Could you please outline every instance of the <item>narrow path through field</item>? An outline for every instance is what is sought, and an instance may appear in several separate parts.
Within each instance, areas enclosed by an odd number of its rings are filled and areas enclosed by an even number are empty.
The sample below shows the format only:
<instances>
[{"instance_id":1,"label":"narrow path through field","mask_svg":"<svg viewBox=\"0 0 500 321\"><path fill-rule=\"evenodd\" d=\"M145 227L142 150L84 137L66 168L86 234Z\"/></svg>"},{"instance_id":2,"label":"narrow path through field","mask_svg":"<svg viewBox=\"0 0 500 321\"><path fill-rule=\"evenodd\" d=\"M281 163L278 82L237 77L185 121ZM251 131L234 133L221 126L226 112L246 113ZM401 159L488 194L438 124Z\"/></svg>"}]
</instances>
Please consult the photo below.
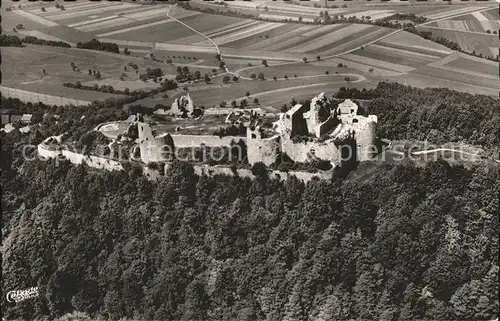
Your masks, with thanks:
<instances>
[{"instance_id":1,"label":"narrow path through field","mask_svg":"<svg viewBox=\"0 0 500 321\"><path fill-rule=\"evenodd\" d=\"M399 32L403 31L403 29L398 29L388 34L371 41L355 48L348 50L344 52L333 55L327 56L321 59L325 60L326 59L338 57L342 55L348 54L357 50L361 49L361 47L364 47L377 42L381 40L391 36Z\"/></svg>"},{"instance_id":2,"label":"narrow path through field","mask_svg":"<svg viewBox=\"0 0 500 321\"><path fill-rule=\"evenodd\" d=\"M167 16L177 22L188 28L198 34L210 41L215 47L217 51L218 54L220 54L220 51L218 46L211 38L204 34L200 32L183 22L170 15L170 11L172 7L177 6L175 5L171 6L170 6L167 12Z\"/></svg>"},{"instance_id":3,"label":"narrow path through field","mask_svg":"<svg viewBox=\"0 0 500 321\"><path fill-rule=\"evenodd\" d=\"M21 84L27 84L39 82L44 81L44 80L52 77L49 76L47 76L40 79L31 81L24 82L21 82Z\"/></svg>"}]
</instances>

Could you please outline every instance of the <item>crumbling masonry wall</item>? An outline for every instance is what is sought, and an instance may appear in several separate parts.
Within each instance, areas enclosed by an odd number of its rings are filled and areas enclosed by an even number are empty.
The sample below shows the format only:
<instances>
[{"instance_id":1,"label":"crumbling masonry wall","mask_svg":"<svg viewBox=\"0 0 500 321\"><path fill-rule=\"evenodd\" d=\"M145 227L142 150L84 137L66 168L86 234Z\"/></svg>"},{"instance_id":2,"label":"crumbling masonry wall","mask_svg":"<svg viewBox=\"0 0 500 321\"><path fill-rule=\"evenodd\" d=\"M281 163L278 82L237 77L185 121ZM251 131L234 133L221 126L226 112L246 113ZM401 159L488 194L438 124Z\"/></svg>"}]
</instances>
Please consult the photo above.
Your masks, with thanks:
<instances>
[{"instance_id":1,"label":"crumbling masonry wall","mask_svg":"<svg viewBox=\"0 0 500 321\"><path fill-rule=\"evenodd\" d=\"M329 141L321 143L317 142L301 142L295 143L291 140L284 140L281 145L282 149L282 152L286 153L294 162L307 162L315 159L319 159L329 161L335 163L339 158L339 152L333 141Z\"/></svg>"},{"instance_id":2,"label":"crumbling masonry wall","mask_svg":"<svg viewBox=\"0 0 500 321\"><path fill-rule=\"evenodd\" d=\"M377 153L376 146L376 122L372 120L367 122L355 130L354 138L355 138L357 146L357 156L359 161L364 161L369 160L374 157Z\"/></svg>"},{"instance_id":3,"label":"crumbling masonry wall","mask_svg":"<svg viewBox=\"0 0 500 321\"><path fill-rule=\"evenodd\" d=\"M253 128L247 128L247 155L249 164L253 164L257 162L262 162L266 165L272 165L276 160L277 156L281 149L280 146L280 138L278 135L268 138L262 138L259 127Z\"/></svg>"},{"instance_id":4,"label":"crumbling masonry wall","mask_svg":"<svg viewBox=\"0 0 500 321\"><path fill-rule=\"evenodd\" d=\"M151 128L149 124L141 122L137 122L138 128L138 136L140 152L141 161L146 164L153 162L159 162L163 161L168 160L169 152L174 152L174 147L175 145L171 142L169 142L168 135L164 135L159 137L155 137L153 136Z\"/></svg>"}]
</instances>

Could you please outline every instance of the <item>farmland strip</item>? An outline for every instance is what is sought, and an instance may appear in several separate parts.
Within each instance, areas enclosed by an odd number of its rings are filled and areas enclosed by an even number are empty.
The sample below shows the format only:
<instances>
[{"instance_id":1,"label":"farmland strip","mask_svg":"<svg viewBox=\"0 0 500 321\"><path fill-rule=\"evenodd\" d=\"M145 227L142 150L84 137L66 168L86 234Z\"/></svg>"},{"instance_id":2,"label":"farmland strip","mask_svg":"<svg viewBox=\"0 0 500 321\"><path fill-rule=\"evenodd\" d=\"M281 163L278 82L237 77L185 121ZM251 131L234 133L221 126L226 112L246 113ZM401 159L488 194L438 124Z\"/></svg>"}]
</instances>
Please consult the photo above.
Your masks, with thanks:
<instances>
[{"instance_id":1,"label":"farmland strip","mask_svg":"<svg viewBox=\"0 0 500 321\"><path fill-rule=\"evenodd\" d=\"M391 70L399 72L409 72L415 69L415 68L410 67L402 65L390 63L390 62L378 60L366 57L353 54L345 54L340 58L350 61L352 61L366 65L372 66L383 69Z\"/></svg>"},{"instance_id":2,"label":"farmland strip","mask_svg":"<svg viewBox=\"0 0 500 321\"><path fill-rule=\"evenodd\" d=\"M250 35L263 32L278 27L284 24L276 23L263 23L255 27L241 31L236 33L230 34L226 36L218 37L214 38L213 40L220 45L248 37Z\"/></svg>"},{"instance_id":3,"label":"farmland strip","mask_svg":"<svg viewBox=\"0 0 500 321\"><path fill-rule=\"evenodd\" d=\"M89 9L80 11L80 10L74 12L62 13L51 16L51 20L57 21L66 19L88 15L110 11L120 9L130 8L138 6L135 4L131 4L125 3L115 6L101 7L94 9Z\"/></svg>"},{"instance_id":4,"label":"farmland strip","mask_svg":"<svg viewBox=\"0 0 500 321\"><path fill-rule=\"evenodd\" d=\"M261 41L256 41L256 42L245 47L245 49L256 50L262 49L267 50L273 51L275 46L278 46L287 41L297 39L297 37L301 37L302 33L309 30L313 28L313 26L301 26L299 27L293 26L293 29L289 31Z\"/></svg>"},{"instance_id":5,"label":"farmland strip","mask_svg":"<svg viewBox=\"0 0 500 321\"><path fill-rule=\"evenodd\" d=\"M90 2L92 3L86 3L73 6L72 7L68 5L64 5L65 9L66 10L62 11L58 8L53 7L47 8L46 7L46 12L40 12L41 14L42 15L50 19L50 17L61 13L73 12L90 9L95 8L106 7L110 7L119 5L119 3L115 3L111 2L100 4L102 3L95 3ZM40 9L36 9L37 13L41 10ZM34 10L29 10L32 11L36 11Z\"/></svg>"},{"instance_id":6,"label":"farmland strip","mask_svg":"<svg viewBox=\"0 0 500 321\"><path fill-rule=\"evenodd\" d=\"M96 19L83 21L81 22L68 25L66 26L74 28L75 27L79 27L85 25L93 24L94 23L108 20L113 19L119 17L116 15L110 15L112 16L108 16Z\"/></svg>"},{"instance_id":7,"label":"farmland strip","mask_svg":"<svg viewBox=\"0 0 500 321\"><path fill-rule=\"evenodd\" d=\"M359 33L352 35L345 41L340 40L335 43L330 43L326 48L321 49L326 51L323 53L326 55L338 54L361 47L363 45L368 44L374 40L384 37L390 34L398 31L394 31L390 29L384 28L378 28L374 30L374 31L360 35Z\"/></svg>"},{"instance_id":8,"label":"farmland strip","mask_svg":"<svg viewBox=\"0 0 500 321\"><path fill-rule=\"evenodd\" d=\"M496 66L493 66L487 63L488 61L483 59L482 61L473 60L462 56L447 63L446 64L447 67L450 67L464 70L468 70L482 73L484 74L497 75L498 72Z\"/></svg>"},{"instance_id":9,"label":"farmland strip","mask_svg":"<svg viewBox=\"0 0 500 321\"><path fill-rule=\"evenodd\" d=\"M170 19L165 19L167 20L163 20L145 24L137 26L127 28L109 32L101 34L98 34L97 37L104 37L116 34L118 34L133 31L142 29L150 27L164 24L169 23L175 21Z\"/></svg>"},{"instance_id":10,"label":"farmland strip","mask_svg":"<svg viewBox=\"0 0 500 321\"><path fill-rule=\"evenodd\" d=\"M68 5L65 4L65 11L70 11L81 10L87 8L98 7L100 3L82 3L84 4ZM41 12L41 9L37 7L36 9L30 9L29 11L33 13L38 14L42 16L49 16L52 14L56 13L60 13L62 11L58 8L53 7L49 7L45 8L46 12ZM110 4L113 5L117 5L117 3L113 3L115 4Z\"/></svg>"},{"instance_id":11,"label":"farmland strip","mask_svg":"<svg viewBox=\"0 0 500 321\"><path fill-rule=\"evenodd\" d=\"M303 36L308 37L314 37L322 35L326 34L324 33L339 29L348 26L344 24L334 24L332 25L322 26L322 27L314 29L314 30L304 33Z\"/></svg>"},{"instance_id":12,"label":"farmland strip","mask_svg":"<svg viewBox=\"0 0 500 321\"><path fill-rule=\"evenodd\" d=\"M282 44L279 48L280 50L284 50L292 52L295 50L300 49L305 46L309 44L310 45L314 45L314 43L320 39L323 39L333 37L333 38L338 37L342 37L344 34L344 30L349 30L352 25L347 24L343 24L333 32L325 31L321 34L318 34L314 40L309 37L302 37L299 41L295 40L287 42L282 43Z\"/></svg>"},{"instance_id":13,"label":"farmland strip","mask_svg":"<svg viewBox=\"0 0 500 321\"><path fill-rule=\"evenodd\" d=\"M128 19L123 17L119 17L112 19L108 19L108 20L95 23L88 25L81 26L76 28L78 30L86 32L96 31L101 29L112 28L121 26L134 23L134 21Z\"/></svg>"},{"instance_id":14,"label":"farmland strip","mask_svg":"<svg viewBox=\"0 0 500 321\"><path fill-rule=\"evenodd\" d=\"M395 11L393 10L367 10L369 11L364 11L348 14L344 14L344 17L348 18L353 17L361 18L363 16L370 16L372 21L379 19L385 18L385 17L393 15Z\"/></svg>"},{"instance_id":15,"label":"farmland strip","mask_svg":"<svg viewBox=\"0 0 500 321\"><path fill-rule=\"evenodd\" d=\"M247 21L243 24L241 24L228 29L226 27L220 28L218 29L222 29L222 30L212 33L208 33L207 36L212 37L220 37L242 29L257 25L261 23L262 22L256 21Z\"/></svg>"},{"instance_id":16,"label":"farmland strip","mask_svg":"<svg viewBox=\"0 0 500 321\"><path fill-rule=\"evenodd\" d=\"M347 38L365 31L373 27L368 25L352 24L344 28L314 39L302 45L294 47L289 49L289 51L294 52L313 52L321 49L326 47L332 43L337 42L341 40L343 41Z\"/></svg>"},{"instance_id":17,"label":"farmland strip","mask_svg":"<svg viewBox=\"0 0 500 321\"><path fill-rule=\"evenodd\" d=\"M434 14L426 15L426 17L433 20L436 19L440 19L455 15L465 14L470 12L479 10L487 8L488 7L479 7L473 6L475 7L468 7L451 10L447 10L444 12L439 12Z\"/></svg>"},{"instance_id":18,"label":"farmland strip","mask_svg":"<svg viewBox=\"0 0 500 321\"><path fill-rule=\"evenodd\" d=\"M261 33L256 33L244 38L234 41L225 44L225 46L236 48L242 48L246 46L250 46L261 43L262 41L266 41L276 36L282 35L292 29L292 30L297 29L297 25L285 24L281 26L265 32L265 36ZM262 49L267 50L267 47Z\"/></svg>"},{"instance_id":19,"label":"farmland strip","mask_svg":"<svg viewBox=\"0 0 500 321\"><path fill-rule=\"evenodd\" d=\"M355 52L356 55L370 58L382 61L387 61L396 64L417 68L439 60L439 58L425 58L412 56L397 52L369 46L363 50L359 50Z\"/></svg>"},{"instance_id":20,"label":"farmland strip","mask_svg":"<svg viewBox=\"0 0 500 321\"><path fill-rule=\"evenodd\" d=\"M411 50L412 52L429 53L433 55L438 56L441 58L453 52L450 50L441 50L415 45L410 45L381 41L376 44L384 45L382 46L393 48L405 50Z\"/></svg>"},{"instance_id":21,"label":"farmland strip","mask_svg":"<svg viewBox=\"0 0 500 321\"><path fill-rule=\"evenodd\" d=\"M412 51L403 49L391 48L387 46L380 44L374 44L369 46L372 48L378 48L382 50L393 52L402 53L400 54L419 57L430 59L439 59L443 56L430 55L432 54Z\"/></svg>"},{"instance_id":22,"label":"farmland strip","mask_svg":"<svg viewBox=\"0 0 500 321\"><path fill-rule=\"evenodd\" d=\"M48 27L58 26L59 24L44 18L22 10L14 10L13 12L23 17Z\"/></svg>"}]
</instances>

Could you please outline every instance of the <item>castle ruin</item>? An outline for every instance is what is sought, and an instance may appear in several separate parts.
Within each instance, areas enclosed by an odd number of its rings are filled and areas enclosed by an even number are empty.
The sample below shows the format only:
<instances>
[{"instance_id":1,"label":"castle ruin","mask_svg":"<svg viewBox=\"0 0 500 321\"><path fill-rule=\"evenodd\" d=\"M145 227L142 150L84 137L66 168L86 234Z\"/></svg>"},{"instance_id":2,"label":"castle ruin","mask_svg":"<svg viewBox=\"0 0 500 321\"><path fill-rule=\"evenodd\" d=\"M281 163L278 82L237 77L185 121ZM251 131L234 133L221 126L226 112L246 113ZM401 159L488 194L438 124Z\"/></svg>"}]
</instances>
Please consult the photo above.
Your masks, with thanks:
<instances>
[{"instance_id":1,"label":"castle ruin","mask_svg":"<svg viewBox=\"0 0 500 321\"><path fill-rule=\"evenodd\" d=\"M296 105L286 112L280 114L279 119L273 126L274 134L267 132L257 124L247 127L247 150L249 164L261 162L267 165L274 164L277 154L284 153L295 162L307 162L315 160L324 160L334 164L350 158L360 161L367 161L377 154L376 143L376 130L377 116L371 115L366 117L358 114L358 106L349 99L335 107L333 102L322 93L312 99L309 110L301 104Z\"/></svg>"}]
</instances>

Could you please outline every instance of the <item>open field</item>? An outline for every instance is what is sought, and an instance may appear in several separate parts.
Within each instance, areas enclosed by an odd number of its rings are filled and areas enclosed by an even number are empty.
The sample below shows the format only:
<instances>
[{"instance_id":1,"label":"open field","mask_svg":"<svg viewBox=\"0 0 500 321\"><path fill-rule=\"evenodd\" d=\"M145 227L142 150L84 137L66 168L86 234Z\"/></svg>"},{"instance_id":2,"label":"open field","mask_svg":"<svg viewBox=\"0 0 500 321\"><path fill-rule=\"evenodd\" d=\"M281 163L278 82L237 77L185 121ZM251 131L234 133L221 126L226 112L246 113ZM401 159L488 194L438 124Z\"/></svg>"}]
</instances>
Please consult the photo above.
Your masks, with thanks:
<instances>
[{"instance_id":1,"label":"open field","mask_svg":"<svg viewBox=\"0 0 500 321\"><path fill-rule=\"evenodd\" d=\"M229 102L233 100L238 100L244 98L251 104L254 98L258 98L260 102L260 107L272 106L274 108L278 108L293 97L297 99L310 99L312 95L322 91L335 92L341 87L354 87L363 88L367 86L362 82L356 83L357 77L350 75L352 81L348 83L344 80L344 76L336 75L327 75L316 78L280 80L276 81L242 81L238 83L233 83L229 86L221 86L214 88L198 89L191 87L189 92L194 101L195 105L203 105L207 107L217 106L223 101ZM166 98L159 95L136 102L146 106L153 107L158 104L170 105L176 97L183 95L186 92L177 91L177 93ZM249 98L245 98L248 91L251 94Z\"/></svg>"},{"instance_id":2,"label":"open field","mask_svg":"<svg viewBox=\"0 0 500 321\"><path fill-rule=\"evenodd\" d=\"M418 68L439 60L453 52L442 46L421 38L415 35L405 32L399 32L376 43L340 57L358 64L364 64L375 69L389 70L400 73L406 73Z\"/></svg>"},{"instance_id":3,"label":"open field","mask_svg":"<svg viewBox=\"0 0 500 321\"><path fill-rule=\"evenodd\" d=\"M182 84L180 89L168 93L169 99L161 95L138 102L150 106L158 104L171 105L172 99L184 93L182 87L187 86L196 104L212 106L224 101L243 99L247 91L254 95L248 101L258 98L262 107L278 108L293 97L304 100L322 91L332 94L342 86L364 88L374 87L381 80L404 82L421 87L448 86L476 93L498 94L499 87L491 80L496 69L481 59L472 60L462 56L455 56L452 51L443 46L403 31L362 24L308 25L293 23L269 22L195 12L173 6L171 14L182 22L211 37L218 45L228 68L243 77L240 82L223 85L221 71L212 80L212 84ZM167 16L168 5L144 6L128 3L67 3L65 12L48 5L45 13L35 6L25 11L61 25L49 27L16 13L8 12L5 19L12 25L17 17L26 21L26 33L57 38L74 43L96 37L101 40L117 43L122 51L125 47L133 51L131 56L76 49L68 49L40 46L29 46L25 48L5 48L3 61L10 67L3 73L4 83L16 88L28 90L37 89L71 97L110 95L62 87L62 83L79 81L85 84L107 84L119 89L153 88L157 84L137 82L138 75L148 67L160 67L169 78L175 77L177 66L187 65L191 71L211 74L211 68L218 69L218 62L215 58L216 49L210 41ZM462 22L451 18L459 14L479 17L477 5L429 6L392 6L339 9L328 9L330 15L340 13L346 16L359 13L375 16L397 11L432 15L441 20L436 23ZM284 14L319 15L319 11L325 9L289 5L276 2L267 5L273 10L259 8L261 13L273 14L272 10ZM463 32L462 42L489 52L498 44L498 37ZM143 59L151 50L155 41L156 57L163 60L172 59L174 66ZM139 72L127 71L125 81L118 80L128 62L138 63ZM86 72L90 69L99 69L104 79L98 82ZM247 78L252 74L262 72L269 81L252 81ZM356 74L348 84L341 75L336 76L335 72L342 74ZM432 31L435 36L447 31L430 27L421 26ZM72 72L69 62L75 62L82 72ZM266 68L261 65L262 58L268 60L270 66ZM484 17L492 16L491 11L480 11ZM336 67L339 62L347 64L348 68ZM42 67L49 73L45 78L41 74ZM261 3L247 3L241 6L257 6ZM304 56L310 63L300 62ZM317 54L322 57L322 61L316 61ZM273 76L278 77L278 81L272 81ZM289 80L282 79L285 74Z\"/></svg>"},{"instance_id":4,"label":"open field","mask_svg":"<svg viewBox=\"0 0 500 321\"><path fill-rule=\"evenodd\" d=\"M421 15L427 18L432 20L436 19L440 19L447 18L481 10L484 9L491 8L493 4L486 4L482 5L477 3L473 5L457 6L451 6L447 9L435 10Z\"/></svg>"},{"instance_id":5,"label":"open field","mask_svg":"<svg viewBox=\"0 0 500 321\"><path fill-rule=\"evenodd\" d=\"M491 61L486 61L483 59L477 59L477 58L465 55L462 56L455 60L450 61L445 65L452 67L470 71L483 73L488 74L494 77L498 77L498 63Z\"/></svg>"},{"instance_id":6,"label":"open field","mask_svg":"<svg viewBox=\"0 0 500 321\"><path fill-rule=\"evenodd\" d=\"M459 31L467 31L483 33L487 33L487 31L493 32L498 30L500 26L500 21L490 20L479 20L475 19L471 14L470 17L465 16L460 20L446 20L438 21L434 24L428 25L444 29L449 29Z\"/></svg>"},{"instance_id":7,"label":"open field","mask_svg":"<svg viewBox=\"0 0 500 321\"><path fill-rule=\"evenodd\" d=\"M417 87L422 88L430 87L449 88L453 90L468 92L474 94L480 94L493 96L497 97L500 90L500 87L494 88L473 84L468 84L460 81L460 78L453 79L445 79L442 77L443 71L438 71L434 68L431 72L436 74L433 77L430 72L423 70L424 74L411 73L400 76L397 79L398 82ZM489 86L492 86L491 81ZM462 78L465 75L461 75ZM450 78L454 77L446 77Z\"/></svg>"},{"instance_id":8,"label":"open field","mask_svg":"<svg viewBox=\"0 0 500 321\"><path fill-rule=\"evenodd\" d=\"M420 27L421 30L430 31L434 37L442 37L454 42L458 43L461 48L466 51L480 53L485 56L491 56L495 57L498 53L498 47L500 47L500 40L497 35L490 34L474 33L461 31L449 30L442 29L430 27Z\"/></svg>"},{"instance_id":9,"label":"open field","mask_svg":"<svg viewBox=\"0 0 500 321\"><path fill-rule=\"evenodd\" d=\"M79 81L83 84L90 82L99 84L111 85L117 89L124 88L129 84L135 84L128 89L151 88L151 84L137 81L139 73L144 73L146 68L161 68L165 74L176 74L176 66L169 66L165 64L155 63L149 60L103 52L66 48L29 45L23 48L9 47L2 48L2 83L6 86L43 93L58 95L78 99L102 99L114 96L109 94L63 87L62 83ZM88 75L88 69L97 70L101 72L103 79L97 82L93 76ZM126 73L123 68L130 62L137 63L139 72L135 73L129 66ZM74 72L70 65L71 61L75 63L81 72ZM125 73L125 82L120 81L119 76ZM42 68L46 70L47 76L43 76ZM197 68L189 68L193 70Z\"/></svg>"},{"instance_id":10,"label":"open field","mask_svg":"<svg viewBox=\"0 0 500 321\"><path fill-rule=\"evenodd\" d=\"M369 16L374 20L381 19L396 13L413 13L417 15L423 15L433 19L439 19L463 13L466 13L490 6L492 4L484 3L456 4L452 5L444 4L430 4L420 3L409 5L399 1L395 2L379 3L364 2L345 2L341 4L347 4L347 8L341 8L340 3L328 2L326 9L331 16L336 15L343 15L347 17L355 16L359 18L363 16ZM310 20L319 16L319 12L325 10L325 8L312 6L320 4L317 2L309 2L287 3L268 1L254 1L250 2L240 1L232 1L226 3L227 7L225 10L241 11L239 12L250 13L277 21L284 19L291 19L296 20L299 16L306 20ZM199 0L192 0L193 5L197 7L210 7L216 10L222 10L222 6L214 4L210 4Z\"/></svg>"},{"instance_id":11,"label":"open field","mask_svg":"<svg viewBox=\"0 0 500 321\"><path fill-rule=\"evenodd\" d=\"M112 41L121 46L146 50L151 47L152 42L156 42L158 50L184 52L211 52L215 50L211 42L184 26L167 17L168 5L150 6L141 6L128 3L120 4L114 3L101 8L98 4L88 4L84 5L66 4L66 11L53 11L41 12L40 8L28 10L29 14L56 22L62 26L52 27L50 32L45 27L37 30L76 44L77 39L86 40L97 37L105 41ZM289 24L251 20L225 16L205 14L173 7L171 15L197 30L210 36L222 49L232 49L244 52L263 50L276 53L272 56L285 58L289 54L309 53L330 55L355 48L369 40L388 34L392 30L375 26L346 24L320 27L313 25ZM292 55L293 59L302 59Z\"/></svg>"},{"instance_id":12,"label":"open field","mask_svg":"<svg viewBox=\"0 0 500 321\"><path fill-rule=\"evenodd\" d=\"M244 77L250 77L254 72L257 76L261 71L267 78L271 78L275 76L278 78L283 78L286 74L291 79L296 75L299 77L319 75L325 74L326 70L333 76L335 72L342 73L350 73L355 71L350 69L337 67L337 65L330 62L327 66L318 64L318 62L306 63L300 62L296 63L276 64L265 67L260 64L253 67L242 69L239 74Z\"/></svg>"},{"instance_id":13,"label":"open field","mask_svg":"<svg viewBox=\"0 0 500 321\"><path fill-rule=\"evenodd\" d=\"M446 29L450 29L460 31L465 31L480 32L485 33L489 30L490 32L497 31L500 27L500 17L497 9L493 9L489 10L485 10L475 11L471 13L459 16L446 20L441 20L434 23L428 24L431 26Z\"/></svg>"},{"instance_id":14,"label":"open field","mask_svg":"<svg viewBox=\"0 0 500 321\"><path fill-rule=\"evenodd\" d=\"M222 127L226 127L225 121L226 115L206 115L201 119L179 119L168 116L153 117L147 116L145 120L152 125L152 130L156 132L157 135L164 133L174 133L178 127L182 134L213 135L213 132ZM127 121L116 121L114 122L105 123L98 126L97 130L101 132L106 136L115 139L119 134L123 134L131 123ZM178 135L172 135L175 137Z\"/></svg>"},{"instance_id":15,"label":"open field","mask_svg":"<svg viewBox=\"0 0 500 321\"><path fill-rule=\"evenodd\" d=\"M369 68L374 68L373 75L385 78L389 81L405 82L418 87L438 87L445 86L453 89L462 90L474 93L480 93L497 96L500 89L500 84L497 80L497 66L494 62L453 52L445 47L406 32L401 32L364 48L345 55L340 56L337 60L347 64L350 68L365 70ZM383 70L395 72L391 75Z\"/></svg>"}]
</instances>

